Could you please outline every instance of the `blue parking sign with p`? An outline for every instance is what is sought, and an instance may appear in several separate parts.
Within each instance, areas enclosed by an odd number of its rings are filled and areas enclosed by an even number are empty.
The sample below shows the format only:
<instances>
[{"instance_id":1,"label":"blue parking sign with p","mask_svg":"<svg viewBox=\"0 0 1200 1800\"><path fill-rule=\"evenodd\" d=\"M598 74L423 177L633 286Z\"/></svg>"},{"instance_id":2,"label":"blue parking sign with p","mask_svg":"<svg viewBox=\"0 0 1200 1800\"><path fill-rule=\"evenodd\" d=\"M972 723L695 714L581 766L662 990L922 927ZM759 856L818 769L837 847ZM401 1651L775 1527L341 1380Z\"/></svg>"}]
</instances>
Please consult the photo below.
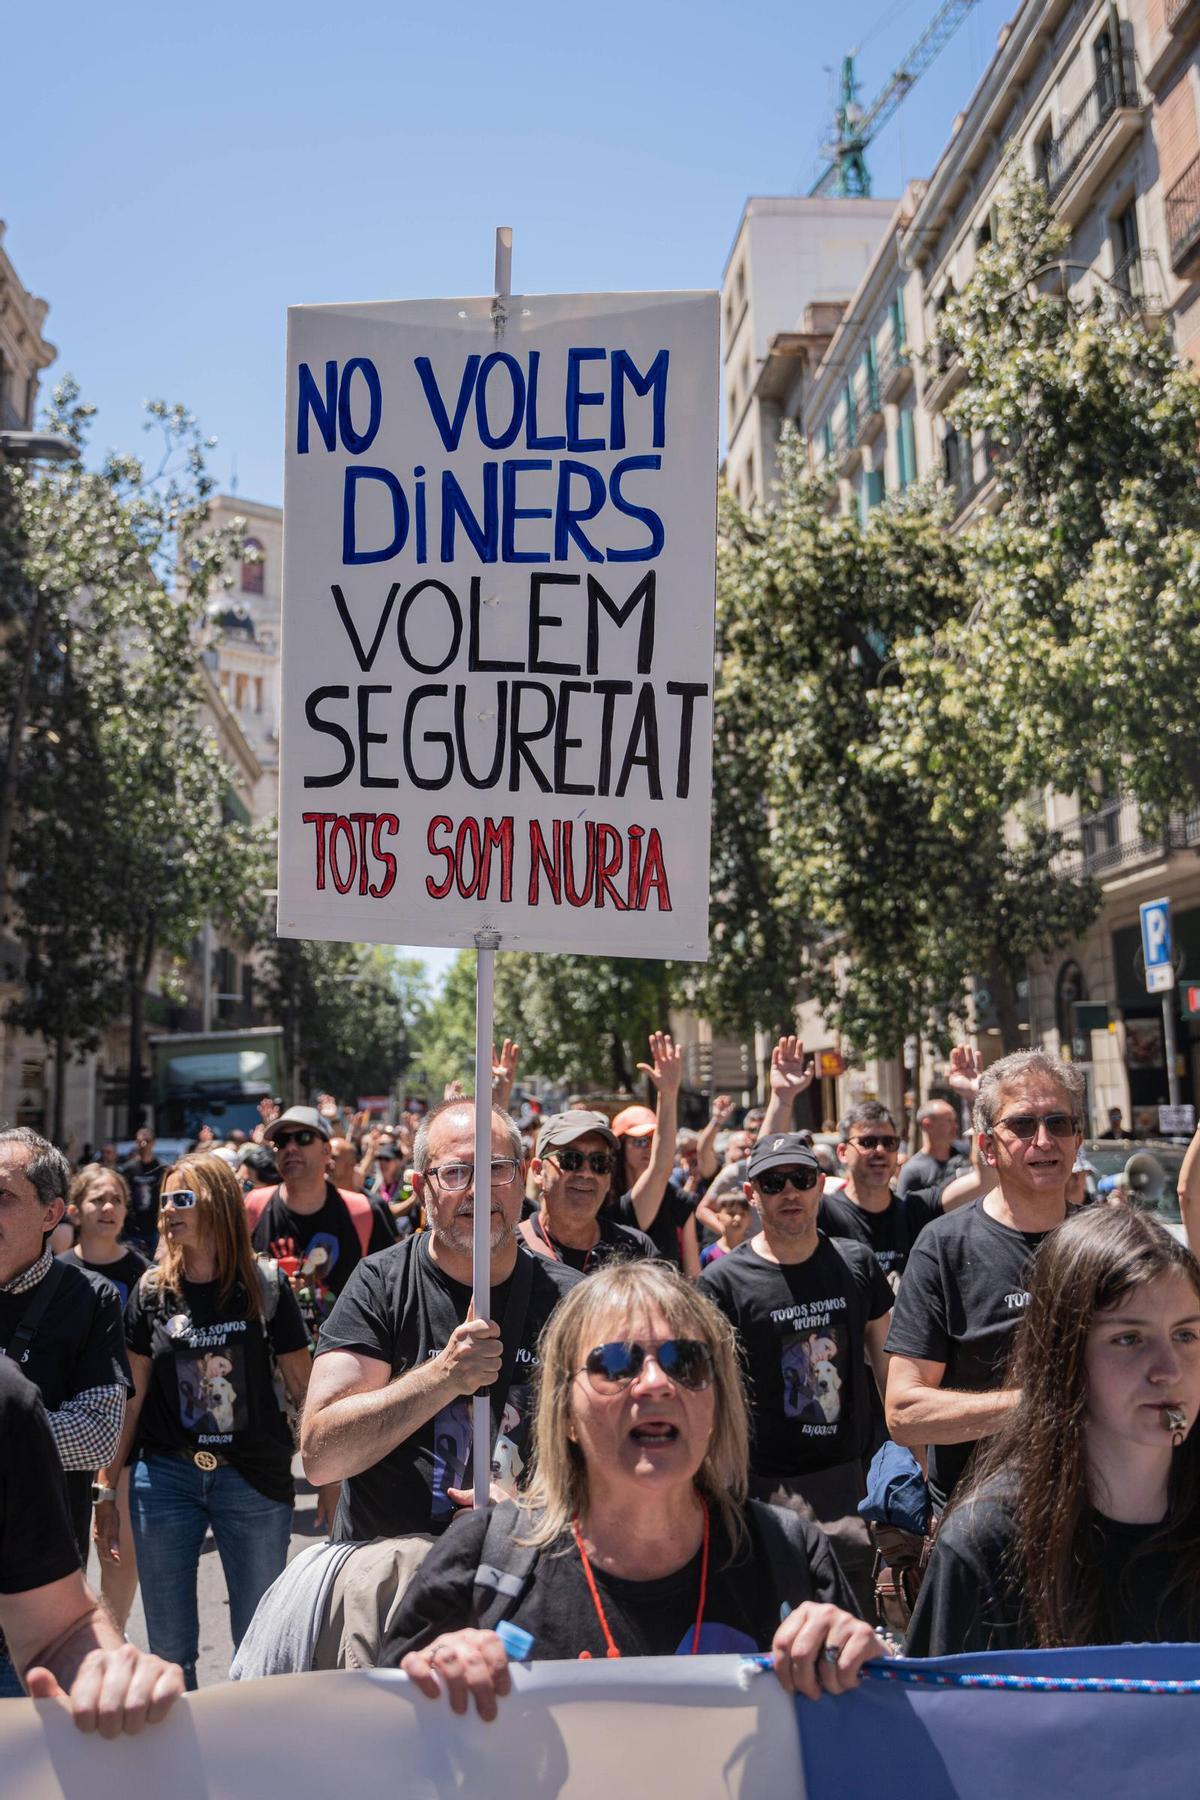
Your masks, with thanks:
<instances>
[{"instance_id":1,"label":"blue parking sign with p","mask_svg":"<svg viewBox=\"0 0 1200 1800\"><path fill-rule=\"evenodd\" d=\"M1143 954L1147 970L1172 965L1172 954L1169 901L1165 898L1141 904L1140 913Z\"/></svg>"}]
</instances>

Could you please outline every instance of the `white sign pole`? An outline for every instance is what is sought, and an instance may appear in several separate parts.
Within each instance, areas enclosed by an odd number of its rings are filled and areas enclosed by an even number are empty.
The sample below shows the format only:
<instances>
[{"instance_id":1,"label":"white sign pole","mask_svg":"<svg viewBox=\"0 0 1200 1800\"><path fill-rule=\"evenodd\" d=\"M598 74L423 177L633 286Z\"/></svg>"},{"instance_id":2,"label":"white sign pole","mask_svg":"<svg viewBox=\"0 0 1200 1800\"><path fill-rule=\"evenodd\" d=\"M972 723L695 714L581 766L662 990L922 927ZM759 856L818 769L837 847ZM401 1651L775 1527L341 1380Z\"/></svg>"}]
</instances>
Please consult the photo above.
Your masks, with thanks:
<instances>
[{"instance_id":1,"label":"white sign pole","mask_svg":"<svg viewBox=\"0 0 1200 1800\"><path fill-rule=\"evenodd\" d=\"M476 1319L490 1319L492 1045L494 1041L494 960L501 934L486 928L474 934L477 957L476 994L474 1223L473 1234L473 1309ZM489 1500L492 1446L491 1397L487 1389L477 1392L473 1401L473 1472L474 1502L477 1509L486 1506ZM492 313L497 345L503 338L511 289L512 228L502 226L495 231L495 285Z\"/></svg>"}]
</instances>

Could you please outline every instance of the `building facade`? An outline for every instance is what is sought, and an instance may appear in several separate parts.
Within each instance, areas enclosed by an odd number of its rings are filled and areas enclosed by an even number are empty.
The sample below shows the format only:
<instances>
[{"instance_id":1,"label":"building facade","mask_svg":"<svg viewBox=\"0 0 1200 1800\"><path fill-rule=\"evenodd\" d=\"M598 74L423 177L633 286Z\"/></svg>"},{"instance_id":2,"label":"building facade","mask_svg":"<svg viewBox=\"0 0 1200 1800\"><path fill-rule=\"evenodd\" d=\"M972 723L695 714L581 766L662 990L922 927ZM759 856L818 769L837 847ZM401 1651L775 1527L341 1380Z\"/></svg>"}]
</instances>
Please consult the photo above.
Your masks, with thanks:
<instances>
[{"instance_id":1,"label":"building facade","mask_svg":"<svg viewBox=\"0 0 1200 1800\"><path fill-rule=\"evenodd\" d=\"M1101 287L1149 323L1165 320L1183 356L1200 361L1200 0L1024 0L1000 34L993 60L954 125L950 141L928 182L913 184L878 232L875 250L825 343L798 347L781 417L793 419L805 440L810 467L831 474L838 507L861 516L915 479L937 478L949 489L956 530L998 502L992 447L983 435L957 432L944 415L963 378L956 358L939 333L939 314L970 279L979 251L990 239L1012 158L1040 181L1070 237L1055 277L1081 299ZM1200 976L1200 812L1183 810L1162 839L1146 837L1132 802L1117 796L1045 795L1048 818L1078 840L1080 865L1102 884L1102 913L1084 940L1031 967L1021 998L1022 1032L1084 1066L1092 1126L1102 1128L1108 1107L1120 1107L1126 1124L1148 1131L1169 1096L1160 1002L1146 993L1139 959L1138 906L1165 894L1172 902L1181 981ZM1200 1103L1200 1021L1177 1021L1183 1101ZM892 1072L870 1067L839 1082L838 1102L873 1088L891 1099ZM800 1003L798 1028L819 1047L831 1036L811 1004ZM980 1007L975 1041L987 1059L999 1052L999 1031ZM731 337L726 273L726 371L751 342ZM733 491L744 498L746 452L727 466ZM1108 1009L1100 1030L1075 1009L1086 1002ZM771 349L759 351L758 382L770 381ZM755 442L754 453L769 467L770 450ZM942 1071L926 1066L923 1087Z\"/></svg>"}]
</instances>

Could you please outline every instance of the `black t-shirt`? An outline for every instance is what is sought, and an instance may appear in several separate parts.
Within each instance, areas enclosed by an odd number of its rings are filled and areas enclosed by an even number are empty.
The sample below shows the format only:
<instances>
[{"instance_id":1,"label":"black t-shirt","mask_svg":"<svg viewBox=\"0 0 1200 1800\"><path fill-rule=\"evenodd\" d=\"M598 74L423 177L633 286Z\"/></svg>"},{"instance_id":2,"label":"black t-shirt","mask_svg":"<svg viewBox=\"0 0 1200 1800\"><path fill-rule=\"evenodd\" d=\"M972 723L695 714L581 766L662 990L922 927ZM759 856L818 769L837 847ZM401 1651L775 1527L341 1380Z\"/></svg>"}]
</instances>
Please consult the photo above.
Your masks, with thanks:
<instances>
[{"instance_id":1,"label":"black t-shirt","mask_svg":"<svg viewBox=\"0 0 1200 1800\"><path fill-rule=\"evenodd\" d=\"M182 1282L182 1294L161 1291L156 1278L136 1285L126 1310L125 1321L129 1350L153 1360L153 1371L137 1427L136 1457L208 1449L226 1458L255 1489L271 1500L290 1502L295 1492L290 1469L295 1446L273 1386L272 1351L279 1356L308 1346L307 1333L287 1278L278 1272L279 1298L273 1319L249 1318L245 1290L236 1282L224 1304L219 1303L217 1282Z\"/></svg>"},{"instance_id":2,"label":"black t-shirt","mask_svg":"<svg viewBox=\"0 0 1200 1800\"><path fill-rule=\"evenodd\" d=\"M940 1529L910 1624L905 1654L923 1656L1034 1648L1033 1627L1024 1604L1024 1585L1016 1555L1016 1526L1008 1498L1008 1485L1003 1478L950 1512ZM1197 1624L1188 1609L1186 1584L1166 1595L1178 1557L1165 1547L1135 1556L1161 1526L1118 1522L1090 1510L1081 1522L1080 1534L1092 1534L1089 1581L1096 1581L1103 1608L1099 1632L1089 1643L1190 1642Z\"/></svg>"},{"instance_id":3,"label":"black t-shirt","mask_svg":"<svg viewBox=\"0 0 1200 1800\"><path fill-rule=\"evenodd\" d=\"M923 1227L941 1215L940 1203L926 1194L892 1195L889 1206L882 1212L872 1213L857 1205L843 1192L823 1195L818 1210L818 1228L832 1238L856 1240L868 1246L874 1253L885 1275L898 1278L903 1272L913 1243Z\"/></svg>"},{"instance_id":4,"label":"black t-shirt","mask_svg":"<svg viewBox=\"0 0 1200 1800\"><path fill-rule=\"evenodd\" d=\"M397 1666L408 1650L422 1648L443 1632L476 1625L472 1593L491 1509L462 1514L424 1560L398 1610L380 1657L380 1666ZM769 1558L755 1541L752 1508L748 1510L749 1540L734 1561L721 1523L713 1517L707 1589L698 1654L767 1651L779 1626L781 1595L775 1590ZM665 1577L641 1582L618 1577L592 1567L608 1627L622 1656L690 1654L698 1607L702 1556L699 1551L682 1568ZM588 1650L593 1658L605 1658L607 1646L576 1547L568 1534L541 1553L523 1596L507 1617L534 1636L533 1660L571 1660ZM827 1539L816 1526L796 1520L805 1538L805 1553L796 1556L793 1591L785 1597L792 1607L810 1599L857 1611Z\"/></svg>"},{"instance_id":5,"label":"black t-shirt","mask_svg":"<svg viewBox=\"0 0 1200 1800\"><path fill-rule=\"evenodd\" d=\"M359 1264L322 1329L316 1355L342 1348L387 1363L394 1375L418 1368L441 1351L467 1315L472 1289L448 1277L430 1255L430 1233L423 1232ZM364 1540L413 1532L438 1532L446 1528L456 1509L446 1490L470 1486L473 1440L471 1396L459 1396L368 1469L344 1482L333 1536L336 1541ZM527 1466L532 1377L538 1365L537 1344L543 1326L562 1295L581 1278L574 1270L519 1247L518 1254L534 1262L525 1320L493 1454L493 1467L505 1480L518 1479ZM503 1342L505 1316L512 1290L512 1278L491 1291L491 1317L500 1327Z\"/></svg>"},{"instance_id":6,"label":"black t-shirt","mask_svg":"<svg viewBox=\"0 0 1200 1800\"><path fill-rule=\"evenodd\" d=\"M532 1229L543 1242L549 1242L558 1260L581 1273L592 1273L614 1260L631 1260L654 1259L659 1255L654 1242L649 1235L633 1227L617 1223L602 1213L597 1217L598 1241L589 1250L583 1250L563 1244L556 1238L548 1237L537 1214L532 1217Z\"/></svg>"},{"instance_id":7,"label":"black t-shirt","mask_svg":"<svg viewBox=\"0 0 1200 1800\"><path fill-rule=\"evenodd\" d=\"M57 1411L64 1403L91 1388L123 1386L129 1394L133 1391L125 1349L121 1307L116 1290L104 1277L88 1272L77 1258L55 1259L61 1272L56 1289L20 1362L20 1370L38 1388L48 1412ZM91 1508L91 1471L66 1471L67 1500L79 1543L86 1548ZM0 1293L0 1347L7 1347L42 1283L18 1295Z\"/></svg>"},{"instance_id":8,"label":"black t-shirt","mask_svg":"<svg viewBox=\"0 0 1200 1800\"><path fill-rule=\"evenodd\" d=\"M897 1192L902 1196L907 1195L912 1188L932 1188L937 1192L970 1166L970 1146L966 1140L955 1140L948 1158L943 1161L924 1151L918 1152L907 1158L900 1170L897 1182Z\"/></svg>"},{"instance_id":9,"label":"black t-shirt","mask_svg":"<svg viewBox=\"0 0 1200 1800\"><path fill-rule=\"evenodd\" d=\"M25 1593L69 1576L80 1568L80 1560L67 1508L63 1471L38 1390L5 1358L0 1358L0 1594Z\"/></svg>"},{"instance_id":10,"label":"black t-shirt","mask_svg":"<svg viewBox=\"0 0 1200 1800\"><path fill-rule=\"evenodd\" d=\"M978 1199L932 1223L914 1244L898 1293L886 1348L889 1353L945 1364L944 1389L978 1393L1002 1386L1012 1338L1028 1300L1027 1281L1031 1260L1045 1234L1019 1232L994 1221ZM929 1456L929 1484L936 1506L943 1507L961 1474L975 1443L931 1445Z\"/></svg>"},{"instance_id":11,"label":"black t-shirt","mask_svg":"<svg viewBox=\"0 0 1200 1800\"><path fill-rule=\"evenodd\" d=\"M135 1155L120 1166L120 1171L129 1185L131 1198L126 1221L126 1233L139 1249L152 1256L157 1246L159 1231L159 1200L162 1186L168 1168L156 1158L146 1165Z\"/></svg>"},{"instance_id":12,"label":"black t-shirt","mask_svg":"<svg viewBox=\"0 0 1200 1800\"><path fill-rule=\"evenodd\" d=\"M127 1246L122 1246L122 1255L114 1262L102 1264L88 1261L76 1255L75 1250L63 1252L60 1260L68 1260L110 1282L116 1290L122 1311L133 1289L146 1269L151 1266L148 1260L137 1251Z\"/></svg>"},{"instance_id":13,"label":"black t-shirt","mask_svg":"<svg viewBox=\"0 0 1200 1800\"><path fill-rule=\"evenodd\" d=\"M647 1231L658 1256L678 1267L682 1266L680 1232L693 1215L699 1196L685 1194L680 1185L669 1179L660 1206ZM631 1192L625 1192L615 1204L611 1215L623 1225L640 1230Z\"/></svg>"},{"instance_id":14,"label":"black t-shirt","mask_svg":"<svg viewBox=\"0 0 1200 1800\"><path fill-rule=\"evenodd\" d=\"M313 1296L311 1316L316 1323L325 1319L362 1257L359 1235L348 1208L333 1183L326 1182L324 1205L313 1214L297 1214L288 1207L277 1185L253 1229L252 1240L256 1250L277 1260L285 1255L303 1260L312 1248L325 1250L326 1259L307 1284ZM373 1216L368 1252L389 1247L392 1241L377 1216Z\"/></svg>"},{"instance_id":15,"label":"black t-shirt","mask_svg":"<svg viewBox=\"0 0 1200 1800\"><path fill-rule=\"evenodd\" d=\"M892 1304L892 1292L873 1254L858 1242L820 1237L815 1253L801 1264L779 1265L759 1255L749 1240L705 1270L698 1285L724 1312L737 1331L749 1380L753 1434L750 1471L757 1477L799 1477L866 1457L871 1443L871 1412L867 1383L872 1379L865 1358L866 1324L887 1314Z\"/></svg>"}]
</instances>

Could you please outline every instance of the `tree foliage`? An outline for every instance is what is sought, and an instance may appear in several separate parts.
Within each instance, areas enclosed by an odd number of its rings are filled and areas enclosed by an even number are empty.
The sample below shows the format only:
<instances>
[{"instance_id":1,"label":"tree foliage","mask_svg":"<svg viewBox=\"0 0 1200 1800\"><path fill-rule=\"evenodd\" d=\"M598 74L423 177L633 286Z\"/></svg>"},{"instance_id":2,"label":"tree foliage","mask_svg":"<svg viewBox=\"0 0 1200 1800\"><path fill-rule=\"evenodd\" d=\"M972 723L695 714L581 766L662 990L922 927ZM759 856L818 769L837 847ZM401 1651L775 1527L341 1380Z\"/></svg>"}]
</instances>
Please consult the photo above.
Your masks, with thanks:
<instances>
[{"instance_id":1,"label":"tree foliage","mask_svg":"<svg viewBox=\"0 0 1200 1800\"><path fill-rule=\"evenodd\" d=\"M273 1016L283 1026L296 1096L307 1103L324 1090L353 1105L359 1095L390 1093L407 1069L410 1043L423 1043L430 994L423 966L417 959L399 957L392 949L378 945L272 938L264 952L260 991Z\"/></svg>"},{"instance_id":2,"label":"tree foliage","mask_svg":"<svg viewBox=\"0 0 1200 1800\"><path fill-rule=\"evenodd\" d=\"M32 647L32 675L17 769L15 863L23 872L20 927L36 978L21 1007L21 1022L49 1037L93 1041L117 980L123 984L130 1025L129 1125L141 1114L141 1032L144 994L157 955L186 956L206 917L249 929L260 909L264 872L257 846L225 805L230 776L202 716L198 665L206 601L234 547L234 533L207 529L206 446L190 414L156 401L146 423L161 436L162 453L152 465L132 455L110 455L98 471L77 463L9 473L20 521L21 567L3 679L11 687ZM72 382L56 388L45 425L84 448L91 416Z\"/></svg>"}]
</instances>

